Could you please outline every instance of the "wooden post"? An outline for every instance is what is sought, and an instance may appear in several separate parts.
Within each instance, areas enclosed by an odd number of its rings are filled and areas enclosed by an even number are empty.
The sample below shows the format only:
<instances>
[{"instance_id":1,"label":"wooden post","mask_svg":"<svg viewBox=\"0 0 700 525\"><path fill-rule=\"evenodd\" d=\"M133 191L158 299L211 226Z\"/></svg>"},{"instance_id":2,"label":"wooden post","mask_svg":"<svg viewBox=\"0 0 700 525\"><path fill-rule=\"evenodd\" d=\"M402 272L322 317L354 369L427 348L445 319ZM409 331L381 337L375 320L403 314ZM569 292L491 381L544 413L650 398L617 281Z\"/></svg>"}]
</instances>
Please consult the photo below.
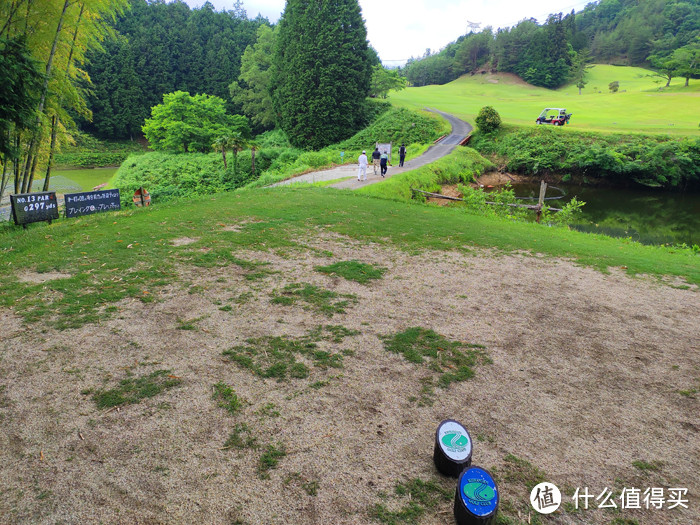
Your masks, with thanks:
<instances>
[{"instance_id":1,"label":"wooden post","mask_svg":"<svg viewBox=\"0 0 700 525\"><path fill-rule=\"evenodd\" d=\"M536 218L537 223L540 223L544 201L546 193L547 187L547 183L542 180L541 183L539 198L537 207Z\"/></svg>"}]
</instances>

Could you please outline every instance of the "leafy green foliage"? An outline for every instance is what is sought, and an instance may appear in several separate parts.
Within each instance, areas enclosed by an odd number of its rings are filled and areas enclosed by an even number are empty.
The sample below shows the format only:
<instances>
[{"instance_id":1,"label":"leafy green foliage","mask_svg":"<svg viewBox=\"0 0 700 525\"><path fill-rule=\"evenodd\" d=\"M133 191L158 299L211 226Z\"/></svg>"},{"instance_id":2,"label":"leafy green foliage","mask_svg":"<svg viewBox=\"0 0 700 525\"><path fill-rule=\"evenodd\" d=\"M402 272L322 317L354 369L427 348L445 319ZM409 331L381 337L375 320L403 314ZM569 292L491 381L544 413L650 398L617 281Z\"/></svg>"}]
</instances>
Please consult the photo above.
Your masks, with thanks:
<instances>
[{"instance_id":1,"label":"leafy green foliage","mask_svg":"<svg viewBox=\"0 0 700 525\"><path fill-rule=\"evenodd\" d=\"M581 89L586 82L583 77L583 69L591 56L598 63L612 62L622 65L646 65L649 55L653 56L652 63L670 77L675 72L682 76L680 63L691 64L690 55L684 51L676 51L693 45L700 32L700 4L683 0L670 0L666 2L638 2L634 0L605 0L589 3L580 13L550 15L544 24L538 24L533 18L526 18L513 27L500 29L495 35L489 27L478 33L471 32L459 38L434 55L429 49L422 58L410 60L404 71L410 83L416 86L447 83L466 73L484 72L489 66L502 72L514 73L533 85L551 88L559 87L571 79Z\"/></svg>"},{"instance_id":2,"label":"leafy green foliage","mask_svg":"<svg viewBox=\"0 0 700 525\"><path fill-rule=\"evenodd\" d=\"M274 60L275 71L271 83L273 106L278 116L278 123L296 147L317 150L346 138L364 125L363 109L371 78L371 65L367 42L367 35L358 0L341 0L334 2L307 2L303 0L288 0L278 28L279 33Z\"/></svg>"},{"instance_id":3,"label":"leafy green foliage","mask_svg":"<svg viewBox=\"0 0 700 525\"><path fill-rule=\"evenodd\" d=\"M0 159L3 163L16 158L20 152L15 143L10 139L12 131L34 127L36 116L36 108L39 98L42 76L38 69L39 65L33 58L25 38L20 37L9 40L0 39L0 88L0 155Z\"/></svg>"},{"instance_id":4,"label":"leafy green foliage","mask_svg":"<svg viewBox=\"0 0 700 525\"><path fill-rule=\"evenodd\" d=\"M405 89L407 82L405 78L401 76L397 70L393 69L388 69L380 65L373 66L370 88L370 95L373 97L387 98L388 93L392 90L398 91Z\"/></svg>"},{"instance_id":5,"label":"leafy green foliage","mask_svg":"<svg viewBox=\"0 0 700 525\"><path fill-rule=\"evenodd\" d=\"M386 271L386 268L376 267L370 264L364 263L354 260L350 261L343 261L324 266L315 267L315 270L326 274L335 275L364 284L372 280L381 279Z\"/></svg>"},{"instance_id":6,"label":"leafy green foliage","mask_svg":"<svg viewBox=\"0 0 700 525\"><path fill-rule=\"evenodd\" d=\"M251 150L237 153L237 168L234 174L234 163L229 163L228 168L224 168L220 155L215 153L205 154L195 153L185 154L173 154L157 152L130 157L121 165L113 182L114 186L122 190L125 197L129 197L137 188L144 186L151 194L153 200L164 200L177 197L212 194L237 188L253 181L251 161ZM267 170L279 169L298 158L300 151L288 148L257 149L255 159L257 173Z\"/></svg>"},{"instance_id":7,"label":"leafy green foliage","mask_svg":"<svg viewBox=\"0 0 700 525\"><path fill-rule=\"evenodd\" d=\"M597 177L620 183L636 182L651 186L661 186L667 188L682 188L700 185L700 139L689 137L669 141L665 136L626 135L608 135L578 132L559 133L558 128L538 127L534 129L502 129L495 138L476 133L470 145L484 154L495 154L506 160L506 167L509 171L527 174L554 172L565 172L590 177Z\"/></svg>"},{"instance_id":8,"label":"leafy green foliage","mask_svg":"<svg viewBox=\"0 0 700 525\"><path fill-rule=\"evenodd\" d=\"M135 404L146 398L153 397L164 391L172 388L181 384L181 379L173 376L170 370L158 370L148 375L137 378L129 377L120 381L119 386L109 390L99 390L92 396L98 408L103 409L129 404Z\"/></svg>"},{"instance_id":9,"label":"leafy green foliage","mask_svg":"<svg viewBox=\"0 0 700 525\"><path fill-rule=\"evenodd\" d=\"M131 8L126 14L116 19L113 25L119 36L112 36L105 41L103 50L96 50L90 53L86 70L95 87L87 102L93 114L93 122L82 122L85 129L102 137L115 138L127 138L139 132L152 107L160 103L164 94L179 90L213 95L226 99L229 95L228 85L241 73L241 58L246 47L255 43L257 28L270 25L265 18L248 19L244 9L228 8L217 13L210 2L192 10L185 2L155 2L143 0L130 0ZM228 111L238 110L238 105L228 104Z\"/></svg>"},{"instance_id":10,"label":"leafy green foliage","mask_svg":"<svg viewBox=\"0 0 700 525\"><path fill-rule=\"evenodd\" d=\"M274 127L275 123L275 115L269 90L272 76L274 72L273 58L276 39L275 30L265 25L258 27L256 44L247 46L241 60L241 72L238 81L231 84L229 88L232 100L241 107L244 114L249 117L254 127L260 131Z\"/></svg>"},{"instance_id":11,"label":"leafy green foliage","mask_svg":"<svg viewBox=\"0 0 700 525\"><path fill-rule=\"evenodd\" d=\"M431 143L445 133L445 122L439 117L433 114L413 111L403 108L393 108L379 116L377 120L369 126L352 137L340 143L337 147L351 149L368 149L376 142L391 142L395 144Z\"/></svg>"},{"instance_id":12,"label":"leafy green foliage","mask_svg":"<svg viewBox=\"0 0 700 525\"><path fill-rule=\"evenodd\" d=\"M497 111L491 106L483 106L475 119L478 129L484 133L490 133L498 129L501 124L501 118Z\"/></svg>"},{"instance_id":13,"label":"leafy green foliage","mask_svg":"<svg viewBox=\"0 0 700 525\"><path fill-rule=\"evenodd\" d=\"M142 130L154 150L170 152L209 152L217 138L237 133L245 138L250 137L250 131L246 117L239 115L227 115L224 100L218 97L201 94L192 96L187 92L178 91L164 95L162 104L152 107L152 117L146 120Z\"/></svg>"}]
</instances>

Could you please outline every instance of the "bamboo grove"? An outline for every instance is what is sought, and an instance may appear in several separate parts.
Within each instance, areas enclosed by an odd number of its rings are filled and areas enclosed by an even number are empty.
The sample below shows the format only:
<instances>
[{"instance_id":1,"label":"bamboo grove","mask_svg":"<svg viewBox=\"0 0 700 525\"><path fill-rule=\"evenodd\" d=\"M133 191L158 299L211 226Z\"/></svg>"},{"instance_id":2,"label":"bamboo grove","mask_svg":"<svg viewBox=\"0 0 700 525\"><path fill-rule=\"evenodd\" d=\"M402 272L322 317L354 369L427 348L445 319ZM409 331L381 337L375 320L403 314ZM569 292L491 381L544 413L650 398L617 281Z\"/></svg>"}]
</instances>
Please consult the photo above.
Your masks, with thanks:
<instances>
[{"instance_id":1,"label":"bamboo grove","mask_svg":"<svg viewBox=\"0 0 700 525\"><path fill-rule=\"evenodd\" d=\"M48 190L51 173L51 160L58 143L70 141L70 131L74 126L74 116L90 117L85 98L91 80L83 68L86 54L90 49L99 49L103 40L112 32L109 23L128 8L128 0L0 0L0 76L3 80L0 90L0 167L2 174L0 185L0 200L6 192L23 193L30 192L35 179L44 178L43 191Z\"/></svg>"}]
</instances>

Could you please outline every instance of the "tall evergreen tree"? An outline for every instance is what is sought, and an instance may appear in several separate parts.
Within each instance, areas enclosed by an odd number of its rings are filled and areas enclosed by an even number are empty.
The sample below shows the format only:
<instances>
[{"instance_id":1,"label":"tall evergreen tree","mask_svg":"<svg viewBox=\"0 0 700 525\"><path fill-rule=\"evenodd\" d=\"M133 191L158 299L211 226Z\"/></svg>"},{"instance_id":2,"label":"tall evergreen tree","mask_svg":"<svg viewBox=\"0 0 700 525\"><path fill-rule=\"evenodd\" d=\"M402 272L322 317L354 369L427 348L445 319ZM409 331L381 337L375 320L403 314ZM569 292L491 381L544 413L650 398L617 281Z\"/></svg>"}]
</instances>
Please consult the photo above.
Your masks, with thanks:
<instances>
[{"instance_id":1,"label":"tall evergreen tree","mask_svg":"<svg viewBox=\"0 0 700 525\"><path fill-rule=\"evenodd\" d=\"M318 149L349 137L363 124L363 111L365 99L369 92L372 71L368 50L367 35L358 0L288 0L279 25L279 34L275 54L275 71L272 81L273 105L280 125L287 133L293 145L306 148Z\"/></svg>"}]
</instances>

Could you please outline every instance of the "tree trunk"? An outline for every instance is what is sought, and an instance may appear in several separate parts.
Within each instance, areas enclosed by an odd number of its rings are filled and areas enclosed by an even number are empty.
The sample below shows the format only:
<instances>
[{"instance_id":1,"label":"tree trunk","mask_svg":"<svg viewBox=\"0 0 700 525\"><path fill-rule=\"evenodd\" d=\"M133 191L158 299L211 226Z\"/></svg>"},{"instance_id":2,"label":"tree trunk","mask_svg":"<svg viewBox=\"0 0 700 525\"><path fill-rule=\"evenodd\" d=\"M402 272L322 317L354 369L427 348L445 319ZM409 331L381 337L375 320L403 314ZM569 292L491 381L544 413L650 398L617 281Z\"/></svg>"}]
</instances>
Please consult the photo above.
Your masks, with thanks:
<instances>
[{"instance_id":1,"label":"tree trunk","mask_svg":"<svg viewBox=\"0 0 700 525\"><path fill-rule=\"evenodd\" d=\"M225 149L222 148L222 153L223 161L225 169L226 171L227 167L227 164L226 153Z\"/></svg>"},{"instance_id":2,"label":"tree trunk","mask_svg":"<svg viewBox=\"0 0 700 525\"><path fill-rule=\"evenodd\" d=\"M52 118L51 141L47 169L43 187L43 191L45 192L49 190L50 178L54 152L58 127L60 122L58 115L54 115ZM71 64L79 31L80 25L84 11L85 5L81 4L80 12L77 20L66 67L66 78L68 78ZM61 96L59 103L59 107L62 106L63 96ZM33 180L33 172L31 177Z\"/></svg>"},{"instance_id":3,"label":"tree trunk","mask_svg":"<svg viewBox=\"0 0 700 525\"><path fill-rule=\"evenodd\" d=\"M672 77L669 73L667 80L666 86L664 87L669 87L672 79Z\"/></svg>"},{"instance_id":4,"label":"tree trunk","mask_svg":"<svg viewBox=\"0 0 700 525\"><path fill-rule=\"evenodd\" d=\"M685 87L688 87L689 85L689 78L691 77L686 77L685 80Z\"/></svg>"},{"instance_id":5,"label":"tree trunk","mask_svg":"<svg viewBox=\"0 0 700 525\"><path fill-rule=\"evenodd\" d=\"M14 180L14 193L16 194L20 193L20 158L18 154L14 161L14 168L13 172ZM16 138L15 143L16 151L19 151L20 141L20 132L16 130Z\"/></svg>"},{"instance_id":6,"label":"tree trunk","mask_svg":"<svg viewBox=\"0 0 700 525\"><path fill-rule=\"evenodd\" d=\"M27 160L22 179L22 189L25 193L30 178L33 178L33 174L36 167L36 160L35 158L38 154L38 143L40 140L41 114L43 111L48 91L48 86L53 64L53 60L55 55L63 25L66 12L70 4L70 0L64 0L62 12L58 22L56 32L47 62L44 82L41 93L37 114L36 129L32 135L28 149ZM30 176L30 165L32 167Z\"/></svg>"},{"instance_id":7,"label":"tree trunk","mask_svg":"<svg viewBox=\"0 0 700 525\"><path fill-rule=\"evenodd\" d=\"M54 152L55 145L57 132L58 122L58 118L55 114L52 118L52 125L51 140L49 156L45 179L44 181L43 190L45 192L49 190L49 186Z\"/></svg>"}]
</instances>

